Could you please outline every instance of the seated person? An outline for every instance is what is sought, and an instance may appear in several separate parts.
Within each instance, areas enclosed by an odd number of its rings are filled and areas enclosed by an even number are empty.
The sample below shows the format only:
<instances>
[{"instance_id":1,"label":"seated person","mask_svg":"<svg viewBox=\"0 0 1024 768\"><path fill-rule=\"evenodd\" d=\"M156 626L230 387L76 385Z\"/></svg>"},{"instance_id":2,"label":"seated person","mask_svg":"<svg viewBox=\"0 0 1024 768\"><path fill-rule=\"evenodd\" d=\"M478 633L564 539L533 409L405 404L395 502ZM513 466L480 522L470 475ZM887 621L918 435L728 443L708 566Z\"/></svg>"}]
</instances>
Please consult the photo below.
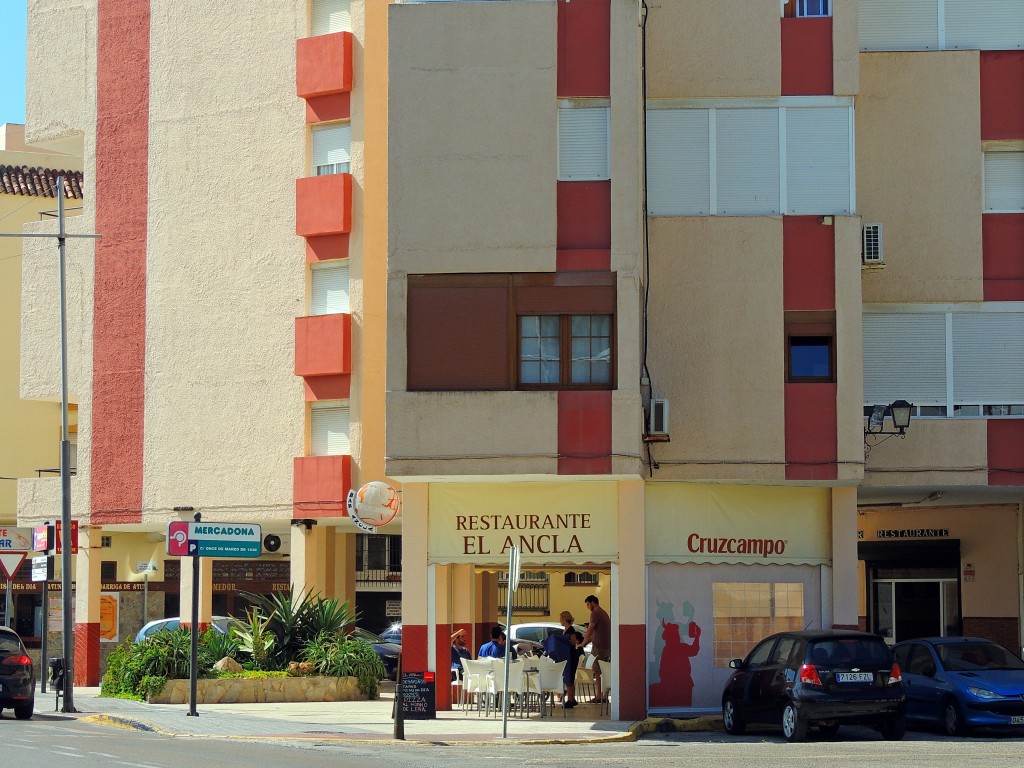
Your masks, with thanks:
<instances>
[{"instance_id":1,"label":"seated person","mask_svg":"<svg viewBox=\"0 0 1024 768\"><path fill-rule=\"evenodd\" d=\"M451 635L451 680L458 680L463 672L462 659L471 659L471 655L466 643L466 630L460 629Z\"/></svg>"},{"instance_id":2,"label":"seated person","mask_svg":"<svg viewBox=\"0 0 1024 768\"><path fill-rule=\"evenodd\" d=\"M504 658L506 654L506 636L504 631L498 625L491 628L491 640L480 648L477 658ZM510 654L511 660L516 660L516 653L514 649L510 649Z\"/></svg>"}]
</instances>

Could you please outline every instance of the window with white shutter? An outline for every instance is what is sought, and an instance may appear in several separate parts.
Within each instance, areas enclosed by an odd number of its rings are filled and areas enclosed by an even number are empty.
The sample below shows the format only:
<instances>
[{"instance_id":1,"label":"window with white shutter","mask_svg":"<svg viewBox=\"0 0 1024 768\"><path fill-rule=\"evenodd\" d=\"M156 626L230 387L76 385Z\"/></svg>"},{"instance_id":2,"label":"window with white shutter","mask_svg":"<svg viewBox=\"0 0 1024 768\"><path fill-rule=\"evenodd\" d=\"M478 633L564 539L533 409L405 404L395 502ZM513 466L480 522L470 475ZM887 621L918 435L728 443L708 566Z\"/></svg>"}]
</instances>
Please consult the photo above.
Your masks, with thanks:
<instances>
[{"instance_id":1,"label":"window with white shutter","mask_svg":"<svg viewBox=\"0 0 1024 768\"><path fill-rule=\"evenodd\" d=\"M984 212L1017 213L1024 212L1024 152L985 152L984 157Z\"/></svg>"},{"instance_id":2,"label":"window with white shutter","mask_svg":"<svg viewBox=\"0 0 1024 768\"><path fill-rule=\"evenodd\" d=\"M345 313L350 312L349 301L349 265L347 260L333 260L312 265L311 270L311 281L310 316Z\"/></svg>"},{"instance_id":3,"label":"window with white shutter","mask_svg":"<svg viewBox=\"0 0 1024 768\"><path fill-rule=\"evenodd\" d=\"M986 50L1019 50L1024 48L1024 3L1019 0L944 0L944 15L945 49Z\"/></svg>"},{"instance_id":4,"label":"window with white shutter","mask_svg":"<svg viewBox=\"0 0 1024 768\"><path fill-rule=\"evenodd\" d=\"M719 109L717 113L716 128L717 212L722 215L780 214L779 121L779 109Z\"/></svg>"},{"instance_id":5,"label":"window with white shutter","mask_svg":"<svg viewBox=\"0 0 1024 768\"><path fill-rule=\"evenodd\" d=\"M349 433L350 421L348 402L336 401L324 401L311 403L311 450L313 456L346 455L350 453Z\"/></svg>"},{"instance_id":6,"label":"window with white shutter","mask_svg":"<svg viewBox=\"0 0 1024 768\"><path fill-rule=\"evenodd\" d=\"M868 51L958 50L1019 50L1024 48L1024 4L1018 0L877 0L859 0L858 9L860 50Z\"/></svg>"},{"instance_id":7,"label":"window with white shutter","mask_svg":"<svg viewBox=\"0 0 1024 768\"><path fill-rule=\"evenodd\" d=\"M653 216L681 216L688 215L705 216L711 213L711 173L709 134L709 109L663 110L648 110L647 121L648 151L647 176L649 213Z\"/></svg>"},{"instance_id":8,"label":"window with white shutter","mask_svg":"<svg viewBox=\"0 0 1024 768\"><path fill-rule=\"evenodd\" d=\"M952 342L954 381L953 393L954 404L991 405L1024 403L1024 312L960 312L952 314Z\"/></svg>"},{"instance_id":9,"label":"window with white shutter","mask_svg":"<svg viewBox=\"0 0 1024 768\"><path fill-rule=\"evenodd\" d=\"M610 180L609 133L609 121L610 109L606 106L584 107L564 103L559 105L558 114L558 181Z\"/></svg>"},{"instance_id":10,"label":"window with white shutter","mask_svg":"<svg viewBox=\"0 0 1024 768\"><path fill-rule=\"evenodd\" d=\"M863 342L864 396L866 404L888 404L900 398L918 405L944 405L947 399L946 354L946 318L944 312L928 313L864 313L863 318Z\"/></svg>"},{"instance_id":11,"label":"window with white shutter","mask_svg":"<svg viewBox=\"0 0 1024 768\"><path fill-rule=\"evenodd\" d=\"M313 36L345 31L352 32L351 17L351 0L312 0L311 7L311 31Z\"/></svg>"},{"instance_id":12,"label":"window with white shutter","mask_svg":"<svg viewBox=\"0 0 1024 768\"><path fill-rule=\"evenodd\" d=\"M312 175L316 176L350 172L350 158L351 128L348 122L314 126L311 130L311 165Z\"/></svg>"},{"instance_id":13,"label":"window with white shutter","mask_svg":"<svg viewBox=\"0 0 1024 768\"><path fill-rule=\"evenodd\" d=\"M786 175L787 203L785 213L793 215L834 214L851 214L853 210L852 157L851 141L853 110L847 107L830 108L786 108Z\"/></svg>"}]
</instances>

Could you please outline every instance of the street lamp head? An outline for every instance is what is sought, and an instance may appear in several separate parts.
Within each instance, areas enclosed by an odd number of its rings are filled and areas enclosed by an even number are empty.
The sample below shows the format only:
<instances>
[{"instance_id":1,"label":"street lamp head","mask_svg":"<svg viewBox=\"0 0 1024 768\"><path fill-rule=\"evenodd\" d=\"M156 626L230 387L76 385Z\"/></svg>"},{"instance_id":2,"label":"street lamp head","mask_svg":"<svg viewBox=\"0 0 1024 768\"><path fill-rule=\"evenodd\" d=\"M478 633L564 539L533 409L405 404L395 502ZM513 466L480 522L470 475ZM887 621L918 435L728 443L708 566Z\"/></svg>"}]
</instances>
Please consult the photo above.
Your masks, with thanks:
<instances>
[{"instance_id":1,"label":"street lamp head","mask_svg":"<svg viewBox=\"0 0 1024 768\"><path fill-rule=\"evenodd\" d=\"M891 417L895 428L903 435L909 426L912 414L913 405L905 400L901 399L893 402L889 407Z\"/></svg>"}]
</instances>

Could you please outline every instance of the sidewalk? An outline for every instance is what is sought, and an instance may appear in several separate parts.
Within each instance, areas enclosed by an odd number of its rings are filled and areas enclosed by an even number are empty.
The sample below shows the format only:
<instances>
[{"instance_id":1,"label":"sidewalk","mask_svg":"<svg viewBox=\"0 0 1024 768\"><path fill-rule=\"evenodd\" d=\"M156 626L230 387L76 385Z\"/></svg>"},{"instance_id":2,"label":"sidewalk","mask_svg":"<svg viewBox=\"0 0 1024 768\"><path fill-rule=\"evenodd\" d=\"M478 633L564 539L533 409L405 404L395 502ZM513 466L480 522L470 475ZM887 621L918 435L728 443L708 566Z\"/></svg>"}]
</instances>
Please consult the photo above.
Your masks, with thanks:
<instances>
[{"instance_id":1,"label":"sidewalk","mask_svg":"<svg viewBox=\"0 0 1024 768\"><path fill-rule=\"evenodd\" d=\"M129 700L100 697L98 688L74 688L75 714L53 712L54 695L36 693L36 717L67 717L119 727L151 731L178 737L264 738L324 741L391 741L394 736L392 685L376 701L254 704L199 704L196 717L188 716L189 705L155 705ZM509 715L506 739L502 739L502 719L478 714L474 711L439 712L434 720L405 720L405 740L409 742L452 744L508 741L522 744L632 741L645 732L657 730L705 730L711 727L704 717L690 721L653 719L639 723L609 720L607 714L601 718L598 705L582 705L562 716L560 707L543 719L535 712L523 719Z\"/></svg>"}]
</instances>

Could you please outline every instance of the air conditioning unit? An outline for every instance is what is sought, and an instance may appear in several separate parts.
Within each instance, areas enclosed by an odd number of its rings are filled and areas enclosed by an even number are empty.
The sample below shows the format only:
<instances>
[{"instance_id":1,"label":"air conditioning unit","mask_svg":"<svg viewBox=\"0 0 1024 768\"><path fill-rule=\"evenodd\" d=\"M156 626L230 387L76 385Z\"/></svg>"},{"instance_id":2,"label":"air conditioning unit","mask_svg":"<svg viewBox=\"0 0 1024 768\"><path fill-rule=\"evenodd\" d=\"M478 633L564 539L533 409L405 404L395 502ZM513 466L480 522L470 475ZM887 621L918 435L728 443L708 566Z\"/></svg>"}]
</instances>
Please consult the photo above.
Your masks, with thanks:
<instances>
[{"instance_id":1,"label":"air conditioning unit","mask_svg":"<svg viewBox=\"0 0 1024 768\"><path fill-rule=\"evenodd\" d=\"M862 262L866 265L876 265L884 263L884 258L882 230L882 223L872 223L863 225L862 242Z\"/></svg>"},{"instance_id":2,"label":"air conditioning unit","mask_svg":"<svg viewBox=\"0 0 1024 768\"><path fill-rule=\"evenodd\" d=\"M656 435L667 435L669 431L669 403L667 399L662 399L652 398L650 402L650 411L648 429L649 434Z\"/></svg>"}]
</instances>

